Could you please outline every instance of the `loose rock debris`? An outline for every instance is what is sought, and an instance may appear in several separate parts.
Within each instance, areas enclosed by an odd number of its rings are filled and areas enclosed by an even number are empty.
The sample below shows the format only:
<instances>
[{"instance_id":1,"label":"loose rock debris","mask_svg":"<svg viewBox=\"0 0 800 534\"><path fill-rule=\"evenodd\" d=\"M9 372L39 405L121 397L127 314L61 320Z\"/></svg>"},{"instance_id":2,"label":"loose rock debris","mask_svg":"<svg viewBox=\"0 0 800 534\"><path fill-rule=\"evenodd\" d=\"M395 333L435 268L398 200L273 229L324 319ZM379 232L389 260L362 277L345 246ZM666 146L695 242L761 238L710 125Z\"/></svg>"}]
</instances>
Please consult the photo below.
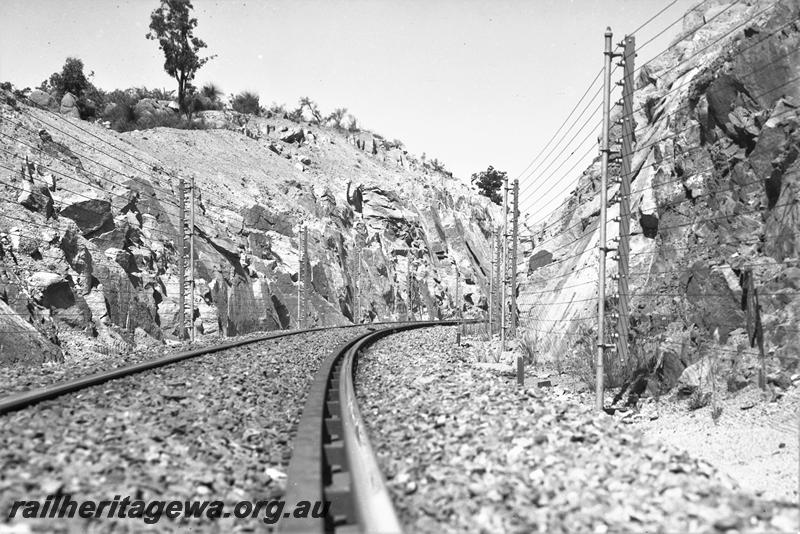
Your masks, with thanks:
<instances>
[{"instance_id":1,"label":"loose rock debris","mask_svg":"<svg viewBox=\"0 0 800 534\"><path fill-rule=\"evenodd\" d=\"M514 379L478 369L465 351L454 346L452 328L435 328L402 333L381 341L358 360L357 387L361 408L400 517L408 532L728 532L796 532L799 526L796 504L761 501L735 490L732 483L709 464L664 446L647 444L638 432L606 415L596 415L591 408L548 396L536 388L517 389Z\"/></svg>"},{"instance_id":2,"label":"loose rock debris","mask_svg":"<svg viewBox=\"0 0 800 534\"><path fill-rule=\"evenodd\" d=\"M152 526L136 519L15 520L13 525L4 524L12 502L19 500L44 499L49 494L69 494L75 500L109 500L118 495L147 500L221 500L229 511L237 501L279 499L283 494L296 425L302 413L304 400L319 364L335 346L366 330L355 328L297 335L231 349L89 388L0 418L0 530L27 532L162 532L194 530L205 532L267 531L273 527L258 519L234 519L173 521L163 518Z\"/></svg>"}]
</instances>

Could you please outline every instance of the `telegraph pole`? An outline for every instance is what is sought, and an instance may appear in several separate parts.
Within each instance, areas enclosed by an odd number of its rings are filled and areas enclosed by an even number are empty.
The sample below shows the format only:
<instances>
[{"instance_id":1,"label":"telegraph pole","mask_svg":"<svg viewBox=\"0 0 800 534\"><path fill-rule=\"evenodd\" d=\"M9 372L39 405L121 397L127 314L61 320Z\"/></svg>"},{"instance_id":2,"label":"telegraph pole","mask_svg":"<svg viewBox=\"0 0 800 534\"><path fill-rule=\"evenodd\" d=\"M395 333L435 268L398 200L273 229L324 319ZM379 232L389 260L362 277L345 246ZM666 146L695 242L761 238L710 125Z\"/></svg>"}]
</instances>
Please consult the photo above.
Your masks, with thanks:
<instances>
[{"instance_id":1,"label":"telegraph pole","mask_svg":"<svg viewBox=\"0 0 800 534\"><path fill-rule=\"evenodd\" d=\"M510 331L512 337L516 337L517 333L518 319L516 281L517 277L518 249L518 230L519 208L519 180L515 179L513 185L513 203L512 226L511 274L510 285L511 314Z\"/></svg>"},{"instance_id":2,"label":"telegraph pole","mask_svg":"<svg viewBox=\"0 0 800 534\"><path fill-rule=\"evenodd\" d=\"M501 340L500 353L505 352L506 346L506 328L507 324L506 307L506 288L508 272L508 253L507 246L508 234L507 230L508 222L508 179L506 175L503 184L503 211L502 248L502 260L500 286L501 296L500 301L501 307L500 316L501 320L500 331Z\"/></svg>"},{"instance_id":3,"label":"telegraph pole","mask_svg":"<svg viewBox=\"0 0 800 534\"><path fill-rule=\"evenodd\" d=\"M457 309L457 317L462 324L460 324L456 336L456 344L460 346L462 333L462 327L463 321L461 321L462 317L461 305L459 297L460 281L460 272L457 265L454 261L454 265L456 272L455 302Z\"/></svg>"},{"instance_id":4,"label":"telegraph pole","mask_svg":"<svg viewBox=\"0 0 800 534\"><path fill-rule=\"evenodd\" d=\"M303 226L303 266L302 270L303 276L303 325L304 327L308 326L309 310L309 293L310 277L309 273L310 267L310 263L308 257L308 230L307 226Z\"/></svg>"},{"instance_id":5,"label":"telegraph pole","mask_svg":"<svg viewBox=\"0 0 800 534\"><path fill-rule=\"evenodd\" d=\"M195 300L195 211L195 179L192 175L190 183L190 218L189 233L190 247L189 260L190 282L190 299L191 307L190 315L191 341L194 342L196 333L194 312Z\"/></svg>"},{"instance_id":6,"label":"telegraph pole","mask_svg":"<svg viewBox=\"0 0 800 534\"><path fill-rule=\"evenodd\" d=\"M362 316L361 302L360 293L360 272L361 268L360 255L360 249L356 250L355 257L356 264L355 268L356 272L356 281L355 286L356 300L356 304L357 316L360 323Z\"/></svg>"},{"instance_id":7,"label":"telegraph pole","mask_svg":"<svg viewBox=\"0 0 800 534\"><path fill-rule=\"evenodd\" d=\"M512 337L516 338L517 330L518 315L516 294L517 280L518 225L519 209L519 180L515 179L513 185L512 239L510 288L511 314L510 332ZM524 386L524 361L521 353L517 354L517 382L519 386Z\"/></svg>"},{"instance_id":8,"label":"telegraph pole","mask_svg":"<svg viewBox=\"0 0 800 534\"><path fill-rule=\"evenodd\" d=\"M178 318L178 339L185 339L185 313L186 299L185 288L186 284L185 259L186 208L185 191L185 184L182 178L178 181L180 204L179 215L178 258L179 293Z\"/></svg>"},{"instance_id":9,"label":"telegraph pole","mask_svg":"<svg viewBox=\"0 0 800 534\"><path fill-rule=\"evenodd\" d=\"M495 279L494 286L495 296L494 309L496 327L499 332L500 316L500 294L502 258L502 247L500 237L500 231L495 231L495 271L494 275Z\"/></svg>"},{"instance_id":10,"label":"telegraph pole","mask_svg":"<svg viewBox=\"0 0 800 534\"><path fill-rule=\"evenodd\" d=\"M599 232L598 306L596 380L596 409L602 412L604 405L604 355L606 347L604 332L605 297L606 256L609 251L606 245L607 194L608 176L609 142L610 97L611 81L612 41L613 35L609 26L605 33L604 69L603 114L602 125L601 160L600 209Z\"/></svg>"},{"instance_id":11,"label":"telegraph pole","mask_svg":"<svg viewBox=\"0 0 800 534\"><path fill-rule=\"evenodd\" d=\"M407 298L407 321L413 321L413 315L412 306L413 302L412 295L412 274L411 276L412 262L410 256L408 258L407 276L406 280Z\"/></svg>"},{"instance_id":12,"label":"telegraph pole","mask_svg":"<svg viewBox=\"0 0 800 534\"><path fill-rule=\"evenodd\" d=\"M493 230L491 245L491 269L489 277L489 295L488 318L488 323L489 339L491 340L493 336L494 300L495 285L494 283L495 275L495 254L496 238L495 233Z\"/></svg>"},{"instance_id":13,"label":"telegraph pole","mask_svg":"<svg viewBox=\"0 0 800 534\"><path fill-rule=\"evenodd\" d=\"M304 265L303 256L302 240L303 238L304 226L301 225L298 235L298 268L297 291L297 329L303 329L302 314L302 286Z\"/></svg>"}]
</instances>

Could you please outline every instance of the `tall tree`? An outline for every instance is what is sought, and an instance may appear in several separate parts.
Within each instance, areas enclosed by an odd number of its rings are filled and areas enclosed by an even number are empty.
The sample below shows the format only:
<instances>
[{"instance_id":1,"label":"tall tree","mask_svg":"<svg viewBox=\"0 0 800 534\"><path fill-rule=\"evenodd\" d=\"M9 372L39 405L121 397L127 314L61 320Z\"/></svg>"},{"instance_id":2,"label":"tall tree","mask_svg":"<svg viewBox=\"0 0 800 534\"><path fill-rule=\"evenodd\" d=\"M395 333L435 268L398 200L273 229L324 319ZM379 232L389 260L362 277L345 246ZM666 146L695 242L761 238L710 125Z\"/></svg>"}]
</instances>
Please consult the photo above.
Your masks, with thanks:
<instances>
[{"instance_id":1,"label":"tall tree","mask_svg":"<svg viewBox=\"0 0 800 534\"><path fill-rule=\"evenodd\" d=\"M471 178L471 182L477 185L480 194L487 197L493 202L499 205L502 203L502 197L500 193L507 173L495 169L490 165L487 170L479 173L472 174Z\"/></svg>"},{"instance_id":2,"label":"tall tree","mask_svg":"<svg viewBox=\"0 0 800 534\"><path fill-rule=\"evenodd\" d=\"M206 43L194 35L194 29L197 25L197 19L190 15L193 6L190 0L161 0L161 5L151 13L150 31L146 35L147 39L158 40L160 49L164 52L165 59L164 70L178 82L178 103L181 111L188 112L188 108L186 100L187 92L196 73L202 66L215 56L200 58L198 52L203 48L207 47Z\"/></svg>"}]
</instances>

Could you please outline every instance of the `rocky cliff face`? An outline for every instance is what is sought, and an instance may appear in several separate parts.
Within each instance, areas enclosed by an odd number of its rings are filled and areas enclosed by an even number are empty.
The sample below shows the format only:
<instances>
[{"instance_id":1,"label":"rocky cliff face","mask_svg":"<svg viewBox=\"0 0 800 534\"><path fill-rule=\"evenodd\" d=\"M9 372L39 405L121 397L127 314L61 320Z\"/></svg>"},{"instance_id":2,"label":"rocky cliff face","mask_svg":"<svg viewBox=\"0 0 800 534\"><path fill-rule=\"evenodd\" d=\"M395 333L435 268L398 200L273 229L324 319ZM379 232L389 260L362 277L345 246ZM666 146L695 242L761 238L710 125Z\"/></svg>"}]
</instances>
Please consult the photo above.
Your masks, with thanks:
<instances>
[{"instance_id":1,"label":"rocky cliff face","mask_svg":"<svg viewBox=\"0 0 800 534\"><path fill-rule=\"evenodd\" d=\"M630 272L632 336L629 341L634 361L625 365L657 367L668 386L673 384L684 367L706 356L717 355L739 379L749 380L753 365L742 362L749 350L745 309L748 276L752 278L759 293L766 351L772 366L796 366L800 351L797 326L800 309L800 271L797 264L800 241L800 129L800 56L799 1L778 2L710 2L691 12L684 18L684 34L666 52L638 72L634 102L636 133L633 161ZM523 321L529 328L529 342L541 352L557 359L577 355L588 367L596 338L599 187L599 159L586 171L565 204L533 232L534 238L526 247L527 271L519 290ZM619 214L618 186L609 186L609 240L618 235L618 225L610 221ZM612 275L618 274L616 262L609 261L609 296L606 309L614 307ZM606 364L613 369L619 365L612 351ZM617 125L611 133L611 140L621 136ZM611 178L620 171L612 165Z\"/></svg>"},{"instance_id":2,"label":"rocky cliff face","mask_svg":"<svg viewBox=\"0 0 800 534\"><path fill-rule=\"evenodd\" d=\"M63 351L99 350L175 338L179 288L180 180L195 183L195 323L204 335L232 335L297 326L299 225L307 226L311 281L309 325L327 325L407 317L408 287L414 317L452 316L455 308L456 267L461 271L463 305L485 307L492 205L458 180L429 170L416 158L365 132L349 133L311 125L221 112L204 112L205 130L154 129L118 134L95 125L27 106L6 93L0 101L0 163L3 210L0 219L2 270L0 281L0 361L58 359Z\"/></svg>"}]
</instances>

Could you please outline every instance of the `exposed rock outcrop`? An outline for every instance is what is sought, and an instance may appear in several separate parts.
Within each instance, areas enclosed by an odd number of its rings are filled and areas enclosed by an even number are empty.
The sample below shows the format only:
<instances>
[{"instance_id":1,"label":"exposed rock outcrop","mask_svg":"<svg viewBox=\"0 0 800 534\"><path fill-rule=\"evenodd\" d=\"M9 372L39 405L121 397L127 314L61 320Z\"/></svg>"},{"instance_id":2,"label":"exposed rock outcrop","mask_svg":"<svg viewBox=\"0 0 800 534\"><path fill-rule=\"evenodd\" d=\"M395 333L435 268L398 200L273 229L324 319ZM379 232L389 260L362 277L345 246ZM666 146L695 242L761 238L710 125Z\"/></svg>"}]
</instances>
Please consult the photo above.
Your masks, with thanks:
<instances>
[{"instance_id":1,"label":"exposed rock outcrop","mask_svg":"<svg viewBox=\"0 0 800 534\"><path fill-rule=\"evenodd\" d=\"M118 134L91 123L81 123L82 130L63 124L69 135L31 125L31 134L10 128L14 121L25 123L31 117L0 100L1 130L47 153L47 172L59 177L52 194L52 217L33 200L24 202L36 210L14 204L15 227L0 219L0 231L9 235L3 266L22 281L8 284L16 292L14 309L28 318L28 303L50 328L35 326L45 340L49 331L74 331L103 340L157 340L177 336L181 221L179 181L195 183L195 291L186 293L194 309L193 319L202 335L232 335L297 326L300 225L308 227L310 307L306 325L331 325L366 320L453 316L457 307L485 306L488 285L490 228L495 206L456 179L446 181L406 153L400 167L370 133L357 134L271 117L254 117L227 111L202 111L199 118L217 129L183 130L160 128ZM41 270L55 275L46 296L23 281ZM472 286L455 302L455 265ZM140 101L139 114L168 113L160 101ZM70 150L80 142L104 147L85 158L86 149ZM0 186L19 195L11 180L1 180Z\"/></svg>"},{"instance_id":2,"label":"exposed rock outcrop","mask_svg":"<svg viewBox=\"0 0 800 534\"><path fill-rule=\"evenodd\" d=\"M797 209L800 193L800 72L797 50L800 45L800 1L783 2L707 3L686 17L683 36L639 73L634 99L636 142L634 146L629 281L632 362L626 362L629 372L645 365L671 386L684 368L705 357L718 359L720 373L738 377L741 359L757 351L746 341L730 339L732 331L747 331L745 290L740 278L750 272L759 292L765 344L771 366L796 367L800 358L800 297L789 281L799 255L800 237ZM596 325L599 162L595 161L585 172L564 205L532 231L535 239L524 247L527 267L520 289L522 320L530 326L532 342L542 353L556 357L582 349L595 353ZM608 239L614 239L619 227L611 222L619 213L616 184L609 188ZM607 370L623 375L613 350L608 353ZM615 281L608 279L607 309L614 308ZM609 276L618 274L616 261L608 261Z\"/></svg>"}]
</instances>

